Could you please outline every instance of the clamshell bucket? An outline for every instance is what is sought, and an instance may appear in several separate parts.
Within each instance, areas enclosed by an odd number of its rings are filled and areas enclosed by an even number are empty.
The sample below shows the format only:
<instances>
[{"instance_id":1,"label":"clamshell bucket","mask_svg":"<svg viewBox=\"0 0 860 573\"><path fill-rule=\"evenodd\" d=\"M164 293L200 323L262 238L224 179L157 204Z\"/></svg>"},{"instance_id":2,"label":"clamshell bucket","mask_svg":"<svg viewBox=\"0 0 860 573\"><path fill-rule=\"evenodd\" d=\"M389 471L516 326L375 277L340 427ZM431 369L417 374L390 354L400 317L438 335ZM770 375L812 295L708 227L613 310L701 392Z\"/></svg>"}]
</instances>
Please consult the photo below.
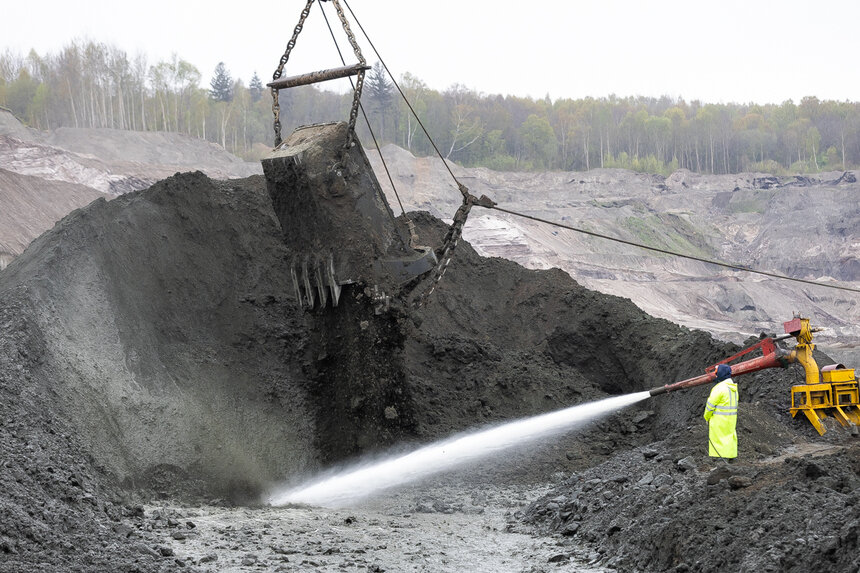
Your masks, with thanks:
<instances>
[{"instance_id":1,"label":"clamshell bucket","mask_svg":"<svg viewBox=\"0 0 860 573\"><path fill-rule=\"evenodd\" d=\"M287 245L293 256L291 272L296 298L303 307L310 308L330 304L338 306L342 285L359 284L369 288L376 301L383 306L406 285L434 268L436 257L431 248L410 247L409 233L396 221L361 145L345 146L349 125L342 122L299 127L262 162L268 190Z\"/></svg>"}]
</instances>

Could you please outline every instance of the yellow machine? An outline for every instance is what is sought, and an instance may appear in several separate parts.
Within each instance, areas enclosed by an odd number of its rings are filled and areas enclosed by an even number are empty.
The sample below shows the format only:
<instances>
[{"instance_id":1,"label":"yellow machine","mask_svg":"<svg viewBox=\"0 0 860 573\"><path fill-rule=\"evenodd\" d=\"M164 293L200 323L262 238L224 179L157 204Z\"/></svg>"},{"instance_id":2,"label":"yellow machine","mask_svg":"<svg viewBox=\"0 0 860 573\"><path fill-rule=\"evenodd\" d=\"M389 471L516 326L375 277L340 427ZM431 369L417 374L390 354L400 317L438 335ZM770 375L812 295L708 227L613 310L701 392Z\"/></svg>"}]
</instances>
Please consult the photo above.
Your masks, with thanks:
<instances>
[{"instance_id":1,"label":"yellow machine","mask_svg":"<svg viewBox=\"0 0 860 573\"><path fill-rule=\"evenodd\" d=\"M794 418L801 411L821 435L827 431L822 421L831 416L854 433L858 433L860 422L860 393L854 369L845 368L842 364L830 365L820 370L813 356L814 344L812 344L813 333L821 329L810 329L808 319L795 316L794 320L784 323L785 335L772 338L768 337L730 357L707 368L705 374L649 390L651 396L712 382L716 376L716 367L720 364L730 364L733 377L766 369L779 367L784 368L793 363L800 363L805 371L805 383L792 386L790 412ZM792 337L798 341L794 349L787 353L779 349L774 343ZM763 355L741 362L730 363L759 349Z\"/></svg>"},{"instance_id":2,"label":"yellow machine","mask_svg":"<svg viewBox=\"0 0 860 573\"><path fill-rule=\"evenodd\" d=\"M797 344L788 357L790 362L799 362L805 369L805 384L794 385L791 390L791 406L790 411L793 417L802 412L822 436L826 430L822 422L829 416L834 417L842 426L850 428L855 432L860 423L860 394L854 368L850 369L841 364L827 366L820 370L812 355L815 346L812 342L814 329L810 328L808 319L797 317L784 324L785 331L796 338Z\"/></svg>"}]
</instances>

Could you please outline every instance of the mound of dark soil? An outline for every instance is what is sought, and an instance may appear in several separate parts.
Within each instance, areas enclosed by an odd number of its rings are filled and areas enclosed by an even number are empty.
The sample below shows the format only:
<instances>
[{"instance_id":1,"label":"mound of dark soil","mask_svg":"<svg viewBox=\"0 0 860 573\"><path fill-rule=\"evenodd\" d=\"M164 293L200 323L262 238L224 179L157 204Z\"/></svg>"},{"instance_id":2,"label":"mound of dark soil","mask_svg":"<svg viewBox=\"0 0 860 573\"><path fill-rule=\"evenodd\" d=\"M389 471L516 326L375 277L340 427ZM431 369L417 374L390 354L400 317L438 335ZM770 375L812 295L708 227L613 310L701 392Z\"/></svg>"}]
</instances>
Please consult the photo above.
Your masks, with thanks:
<instances>
[{"instance_id":1,"label":"mound of dark soil","mask_svg":"<svg viewBox=\"0 0 860 573\"><path fill-rule=\"evenodd\" d=\"M520 514L524 521L559 536L566 545L579 550L584 542L602 554L602 563L623 571L856 571L860 563L857 553L860 524L857 507L860 502L860 443L830 418L827 432L823 438L805 421L792 419L787 410L790 383L797 383L798 372L765 371L735 379L740 389L739 427L739 457L732 464L706 457L707 428L700 418L709 388L705 387L654 398L658 413L649 423L653 442L633 450L620 451L602 463L572 474L566 482ZM816 356L821 364L829 361L825 355Z\"/></svg>"},{"instance_id":2,"label":"mound of dark soil","mask_svg":"<svg viewBox=\"0 0 860 573\"><path fill-rule=\"evenodd\" d=\"M0 540L5 551L34 566L43 559L59 568L64 559L99 570L109 569L80 557L76 548L128 543L124 530L113 536L111 526L127 510L104 508L122 483L127 491L144 491L147 498L188 493L212 497L257 495L262 485L316 462L314 423L302 368L307 347L305 319L288 294L288 272L283 262L286 254L260 178L229 184L215 183L199 173L169 178L143 193L133 193L108 202L101 199L67 217L0 273L0 311L5 319L0 337L6 364L0 373L3 462L0 478L4 490L20 494L3 498ZM107 531L69 546L68 532Z\"/></svg>"},{"instance_id":3,"label":"mound of dark soil","mask_svg":"<svg viewBox=\"0 0 860 573\"><path fill-rule=\"evenodd\" d=\"M174 176L147 189L73 212L0 273L0 453L0 486L10 493L0 503L0 570L159 570L176 564L159 550L133 501L170 497L193 502L220 496L237 501L251 499L264 485L393 445L425 441L478 425L551 410L605 396L649 388L693 375L734 349L707 336L646 315L628 300L587 291L560 270L530 271L506 260L482 258L462 242L452 265L428 304L417 312L401 304L379 315L363 285L346 286L339 307L302 312L293 298L287 262L294 253L285 245L261 177L221 183L195 173ZM686 525L697 513L692 505L674 517L656 504L643 505L623 535L603 521L615 513L618 519L633 519L620 509L654 497L631 487L647 467L635 448L658 448L648 463L675 480L674 459L705 451L703 425L697 425L707 388L651 399L565 442L549 466L522 467L523 479L539 480L550 471L577 471L564 502L540 501L528 518L555 532L583 514L566 500L582 487L580 476L601 480L599 506L580 521L598 538L582 537L602 550L637 551L642 559L618 562L656 570L681 563L663 555L676 550L653 541L671 524ZM812 431L778 409L785 395L785 374L772 373L773 379L749 384L741 400L754 403L756 415L745 417L741 451L765 457ZM446 227L428 214L413 214L422 243L438 245ZM776 516L795 507L771 501L774 493L750 486L743 492ZM828 471L848 496L856 494L851 475ZM762 543L791 542L778 527L761 532ZM683 476L692 500L702 492L693 469ZM709 556L706 549L684 545L686 563ZM608 507L612 495L631 496L615 510ZM821 534L813 523L804 539ZM789 491L792 479L773 486Z\"/></svg>"}]
</instances>

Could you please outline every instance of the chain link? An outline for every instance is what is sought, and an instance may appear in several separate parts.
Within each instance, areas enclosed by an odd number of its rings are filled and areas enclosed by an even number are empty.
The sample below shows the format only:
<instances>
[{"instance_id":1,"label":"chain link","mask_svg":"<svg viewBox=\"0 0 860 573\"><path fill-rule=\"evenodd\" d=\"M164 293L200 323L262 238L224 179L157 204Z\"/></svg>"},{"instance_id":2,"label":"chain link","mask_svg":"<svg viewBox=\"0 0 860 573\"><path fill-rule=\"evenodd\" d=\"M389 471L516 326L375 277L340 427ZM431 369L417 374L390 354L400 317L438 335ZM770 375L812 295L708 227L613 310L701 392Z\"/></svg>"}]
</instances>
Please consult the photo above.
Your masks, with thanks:
<instances>
[{"instance_id":1,"label":"chain link","mask_svg":"<svg viewBox=\"0 0 860 573\"><path fill-rule=\"evenodd\" d=\"M273 81L278 79L282 76L284 68L295 45L299 34L302 30L305 21L308 16L314 0L309 0L301 13L299 21L289 42L276 70L273 74ZM274 116L275 148L282 142L281 133L279 96L279 89L272 87L271 91L273 98L272 110Z\"/></svg>"},{"instance_id":2,"label":"chain link","mask_svg":"<svg viewBox=\"0 0 860 573\"><path fill-rule=\"evenodd\" d=\"M345 148L348 149L352 146L355 134L355 128L363 86L365 73L362 69L357 75L354 91L354 97L350 113L347 137ZM362 66L366 65L366 61L362 53L355 37L351 29L341 6L339 0L330 0L335 8L337 14L347 35L349 42L353 49L355 55Z\"/></svg>"},{"instance_id":3,"label":"chain link","mask_svg":"<svg viewBox=\"0 0 860 573\"><path fill-rule=\"evenodd\" d=\"M485 195L478 198L471 194L466 186L458 182L459 189L463 195L463 202L455 214L453 221L444 238L440 247L442 254L433 272L433 277L428 287L417 299L413 299L413 307L417 309L424 306L444 274L450 262L454 251L462 235L463 229L471 209L475 204L487 208L492 208L497 204Z\"/></svg>"},{"instance_id":4,"label":"chain link","mask_svg":"<svg viewBox=\"0 0 860 573\"><path fill-rule=\"evenodd\" d=\"M455 213L453 222L451 226L448 230L441 246L442 253L436 266L433 271L433 275L428 287L413 303L413 307L417 309L425 305L445 273L451 260L453 253L461 236L470 211L473 205L472 201L468 197L464 197L464 201Z\"/></svg>"}]
</instances>

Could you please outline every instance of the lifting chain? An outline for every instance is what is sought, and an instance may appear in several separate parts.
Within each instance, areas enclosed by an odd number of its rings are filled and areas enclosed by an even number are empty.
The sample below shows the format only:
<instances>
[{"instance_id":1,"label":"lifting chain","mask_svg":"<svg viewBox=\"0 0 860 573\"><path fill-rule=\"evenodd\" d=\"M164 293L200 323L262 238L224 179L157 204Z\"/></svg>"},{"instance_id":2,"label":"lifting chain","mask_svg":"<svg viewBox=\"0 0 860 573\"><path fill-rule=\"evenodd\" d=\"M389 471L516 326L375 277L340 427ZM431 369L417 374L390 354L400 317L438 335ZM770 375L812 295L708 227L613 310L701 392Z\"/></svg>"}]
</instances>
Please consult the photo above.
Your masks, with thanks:
<instances>
[{"instance_id":1,"label":"lifting chain","mask_svg":"<svg viewBox=\"0 0 860 573\"><path fill-rule=\"evenodd\" d=\"M299 21L289 42L276 70L273 75L273 80L278 80L282 76L284 68L289 58L291 52L296 43L298 35L302 30L305 21L315 0L309 0L301 13ZM281 131L279 97L279 89L272 87L271 91L273 98L272 110L274 115L275 148L282 142Z\"/></svg>"},{"instance_id":2,"label":"lifting chain","mask_svg":"<svg viewBox=\"0 0 860 573\"><path fill-rule=\"evenodd\" d=\"M345 148L348 149L352 147L355 133L355 126L358 114L365 73L362 69L357 75L354 90L354 97L350 113L347 138ZM330 0L333 4L355 54L361 66L365 66L366 62L363 56L353 33L342 9L339 0Z\"/></svg>"},{"instance_id":3,"label":"lifting chain","mask_svg":"<svg viewBox=\"0 0 860 573\"><path fill-rule=\"evenodd\" d=\"M445 273L450 262L454 251L462 235L463 229L471 209L475 205L492 208L496 203L484 195L478 198L470 194L468 188L458 181L458 186L463 196L463 202L454 215L453 221L446 234L440 247L441 255L432 275L428 288L413 302L413 307L417 309L424 306Z\"/></svg>"},{"instance_id":4,"label":"lifting chain","mask_svg":"<svg viewBox=\"0 0 860 573\"><path fill-rule=\"evenodd\" d=\"M280 79L293 48L308 16L314 0L308 0L306 6L302 11L297 25L276 70L273 75L273 81ZM347 138L345 149L352 148L355 132L355 126L357 119L364 80L364 70L360 70L357 75L353 101L350 113ZM328 1L332 2L356 56L361 66L366 66L366 61L363 56L359 46L338 0L320 0L321 2ZM275 147L282 143L281 130L279 96L279 89L272 86L271 91L273 99L272 108L274 117Z\"/></svg>"}]
</instances>

